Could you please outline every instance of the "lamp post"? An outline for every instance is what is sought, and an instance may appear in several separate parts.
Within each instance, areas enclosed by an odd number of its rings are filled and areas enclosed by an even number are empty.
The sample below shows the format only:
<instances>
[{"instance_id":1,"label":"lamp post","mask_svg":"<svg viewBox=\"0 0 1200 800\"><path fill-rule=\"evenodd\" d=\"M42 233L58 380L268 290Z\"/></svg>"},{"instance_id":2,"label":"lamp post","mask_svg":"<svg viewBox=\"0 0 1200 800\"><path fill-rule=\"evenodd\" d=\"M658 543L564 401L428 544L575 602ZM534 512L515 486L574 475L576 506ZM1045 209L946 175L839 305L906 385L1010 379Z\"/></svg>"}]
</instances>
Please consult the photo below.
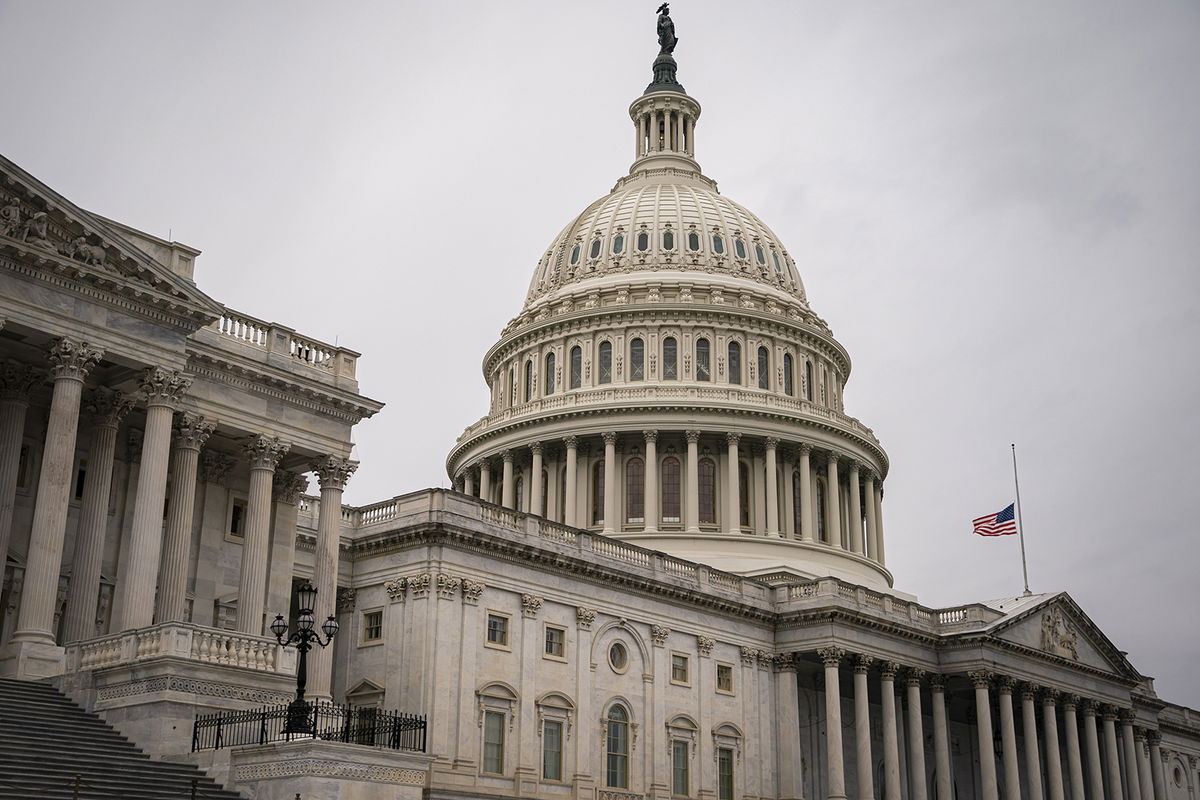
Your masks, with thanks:
<instances>
[{"instance_id":1,"label":"lamp post","mask_svg":"<svg viewBox=\"0 0 1200 800\"><path fill-rule=\"evenodd\" d=\"M314 642L323 648L330 645L340 626L332 614L320 627L325 636L324 642L316 629L313 613L317 589L306 579L297 590L299 614L295 632L288 636L288 624L281 614L268 626L282 646L294 645L299 655L297 673L297 688L295 700L289 705L286 725L283 732L287 734L313 734L313 727L309 722L310 705L305 699L307 676L307 655Z\"/></svg>"}]
</instances>

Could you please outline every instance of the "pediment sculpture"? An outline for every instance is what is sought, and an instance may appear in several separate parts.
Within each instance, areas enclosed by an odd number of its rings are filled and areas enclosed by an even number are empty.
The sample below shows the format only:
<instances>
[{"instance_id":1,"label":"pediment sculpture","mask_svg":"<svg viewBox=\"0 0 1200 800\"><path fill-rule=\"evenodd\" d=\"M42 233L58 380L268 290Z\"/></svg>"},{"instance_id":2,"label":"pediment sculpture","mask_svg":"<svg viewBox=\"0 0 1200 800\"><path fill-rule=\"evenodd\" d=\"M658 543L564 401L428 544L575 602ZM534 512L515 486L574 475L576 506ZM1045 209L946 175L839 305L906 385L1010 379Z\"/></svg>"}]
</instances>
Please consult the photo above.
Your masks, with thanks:
<instances>
[{"instance_id":1,"label":"pediment sculpture","mask_svg":"<svg viewBox=\"0 0 1200 800\"><path fill-rule=\"evenodd\" d=\"M1078 661L1077 643L1078 635L1074 627L1066 621L1057 609L1052 609L1043 614L1042 621L1042 640L1041 645L1043 650L1054 655Z\"/></svg>"}]
</instances>

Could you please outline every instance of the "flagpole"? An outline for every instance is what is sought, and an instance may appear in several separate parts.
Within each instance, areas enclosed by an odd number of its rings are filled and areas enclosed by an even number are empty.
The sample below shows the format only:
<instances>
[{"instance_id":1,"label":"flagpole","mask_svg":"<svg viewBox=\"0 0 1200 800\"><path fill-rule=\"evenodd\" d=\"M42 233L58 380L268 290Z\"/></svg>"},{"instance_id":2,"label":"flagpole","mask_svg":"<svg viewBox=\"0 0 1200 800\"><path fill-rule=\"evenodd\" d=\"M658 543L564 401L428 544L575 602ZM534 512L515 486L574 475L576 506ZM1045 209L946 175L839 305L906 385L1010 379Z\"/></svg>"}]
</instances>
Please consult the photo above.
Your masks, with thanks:
<instances>
[{"instance_id":1,"label":"flagpole","mask_svg":"<svg viewBox=\"0 0 1200 800\"><path fill-rule=\"evenodd\" d=\"M1017 463L1015 451L1015 443L1011 444L1014 473L1014 482L1016 497L1016 506L1022 565L1024 581L1024 591L1023 596L1028 596L1032 595L1029 585L1024 536L1024 529L1021 517L1021 504L1019 490L1019 483L1017 471Z\"/></svg>"}]
</instances>

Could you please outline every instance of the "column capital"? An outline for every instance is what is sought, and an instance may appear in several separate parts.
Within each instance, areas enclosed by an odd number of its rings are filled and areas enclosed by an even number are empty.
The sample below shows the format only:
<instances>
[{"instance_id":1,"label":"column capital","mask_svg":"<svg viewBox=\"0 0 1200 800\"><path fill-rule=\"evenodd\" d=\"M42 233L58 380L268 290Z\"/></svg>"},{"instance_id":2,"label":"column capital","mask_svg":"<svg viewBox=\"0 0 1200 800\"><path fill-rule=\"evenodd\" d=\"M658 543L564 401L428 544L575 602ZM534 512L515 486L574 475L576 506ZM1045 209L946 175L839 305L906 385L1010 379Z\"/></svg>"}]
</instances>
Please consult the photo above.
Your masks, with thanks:
<instances>
[{"instance_id":1,"label":"column capital","mask_svg":"<svg viewBox=\"0 0 1200 800\"><path fill-rule=\"evenodd\" d=\"M272 495L274 501L290 505L296 505L299 501L302 494L307 491L309 482L307 475L286 470L275 470L273 477L273 488Z\"/></svg>"},{"instance_id":2,"label":"column capital","mask_svg":"<svg viewBox=\"0 0 1200 800\"><path fill-rule=\"evenodd\" d=\"M881 678L888 680L894 680L894 679L902 667L898 662L890 660L882 660L880 663Z\"/></svg>"},{"instance_id":3,"label":"column capital","mask_svg":"<svg viewBox=\"0 0 1200 800\"><path fill-rule=\"evenodd\" d=\"M358 462L332 455L327 455L312 463L312 470L317 473L321 488L343 489L351 476L358 469Z\"/></svg>"},{"instance_id":4,"label":"column capital","mask_svg":"<svg viewBox=\"0 0 1200 800\"><path fill-rule=\"evenodd\" d=\"M854 662L854 672L857 674L864 674L868 672L874 660L874 657L864 654L856 654Z\"/></svg>"},{"instance_id":5,"label":"column capital","mask_svg":"<svg viewBox=\"0 0 1200 800\"><path fill-rule=\"evenodd\" d=\"M773 656L773 664L777 672L796 672L796 666L794 653L790 653L777 654Z\"/></svg>"},{"instance_id":6,"label":"column capital","mask_svg":"<svg viewBox=\"0 0 1200 800\"><path fill-rule=\"evenodd\" d=\"M183 412L176 421L175 426L176 445L183 449L200 450L216 427L216 422L206 420L203 416L192 412Z\"/></svg>"},{"instance_id":7,"label":"column capital","mask_svg":"<svg viewBox=\"0 0 1200 800\"><path fill-rule=\"evenodd\" d=\"M1096 716L1098 703L1090 698L1080 698L1078 704L1081 712L1086 716Z\"/></svg>"},{"instance_id":8,"label":"column capital","mask_svg":"<svg viewBox=\"0 0 1200 800\"><path fill-rule=\"evenodd\" d=\"M542 441L533 441L529 446L530 452L535 455L540 455L544 453L544 447Z\"/></svg>"},{"instance_id":9,"label":"column capital","mask_svg":"<svg viewBox=\"0 0 1200 800\"><path fill-rule=\"evenodd\" d=\"M976 689L984 688L985 689L989 687L994 677L990 671L984 670L975 670L968 672L968 677Z\"/></svg>"},{"instance_id":10,"label":"column capital","mask_svg":"<svg viewBox=\"0 0 1200 800\"><path fill-rule=\"evenodd\" d=\"M170 370L160 367L152 367L143 371L139 379L140 390L145 399L148 406L165 406L173 408L177 407L179 400L191 385L192 379L175 370Z\"/></svg>"},{"instance_id":11,"label":"column capital","mask_svg":"<svg viewBox=\"0 0 1200 800\"><path fill-rule=\"evenodd\" d=\"M282 442L278 437L257 434L242 444L244 454L248 460L251 470L262 469L274 471L280 460L290 450L290 444Z\"/></svg>"},{"instance_id":12,"label":"column capital","mask_svg":"<svg viewBox=\"0 0 1200 800\"><path fill-rule=\"evenodd\" d=\"M767 450L777 449L777 448L781 440L777 437L767 437L765 440L765 446Z\"/></svg>"},{"instance_id":13,"label":"column capital","mask_svg":"<svg viewBox=\"0 0 1200 800\"><path fill-rule=\"evenodd\" d=\"M84 410L90 418L93 424L98 426L117 427L125 416L135 405L135 398L126 395L116 390L106 387L97 387L90 392L83 405Z\"/></svg>"},{"instance_id":14,"label":"column capital","mask_svg":"<svg viewBox=\"0 0 1200 800\"><path fill-rule=\"evenodd\" d=\"M1067 692L1069 693L1063 693L1061 697L1061 704L1064 709L1068 708L1068 707L1073 709L1080 705L1081 699L1079 695Z\"/></svg>"},{"instance_id":15,"label":"column capital","mask_svg":"<svg viewBox=\"0 0 1200 800\"><path fill-rule=\"evenodd\" d=\"M1106 704L1099 705L1102 719L1106 721L1116 721L1120 715L1120 710L1118 707Z\"/></svg>"},{"instance_id":16,"label":"column capital","mask_svg":"<svg viewBox=\"0 0 1200 800\"><path fill-rule=\"evenodd\" d=\"M846 651L838 647L833 646L820 649L817 652L823 663L827 667L835 667L839 665L842 658L846 655Z\"/></svg>"},{"instance_id":17,"label":"column capital","mask_svg":"<svg viewBox=\"0 0 1200 800\"><path fill-rule=\"evenodd\" d=\"M503 463L512 463L514 460L514 452L510 449L506 449L501 452L501 458Z\"/></svg>"},{"instance_id":18,"label":"column capital","mask_svg":"<svg viewBox=\"0 0 1200 800\"><path fill-rule=\"evenodd\" d=\"M616 444L617 434L613 431L608 431L600 433L602 440L605 446Z\"/></svg>"},{"instance_id":19,"label":"column capital","mask_svg":"<svg viewBox=\"0 0 1200 800\"><path fill-rule=\"evenodd\" d=\"M938 692L943 692L945 688L946 677L940 673L930 673L928 678L931 691Z\"/></svg>"},{"instance_id":20,"label":"column capital","mask_svg":"<svg viewBox=\"0 0 1200 800\"><path fill-rule=\"evenodd\" d=\"M200 468L201 479L207 483L219 483L225 478L236 462L234 458L224 453L210 449L203 452Z\"/></svg>"},{"instance_id":21,"label":"column capital","mask_svg":"<svg viewBox=\"0 0 1200 800\"><path fill-rule=\"evenodd\" d=\"M827 466L832 467L836 467L839 460L839 456L836 452L832 451L828 451L826 455L826 460Z\"/></svg>"},{"instance_id":22,"label":"column capital","mask_svg":"<svg viewBox=\"0 0 1200 800\"><path fill-rule=\"evenodd\" d=\"M103 355L103 351L93 347L87 342L69 337L62 337L52 342L47 351L47 357L51 364L49 372L52 379L66 378L82 381L91 369L99 362Z\"/></svg>"},{"instance_id":23,"label":"column capital","mask_svg":"<svg viewBox=\"0 0 1200 800\"><path fill-rule=\"evenodd\" d=\"M1044 688L1041 693L1042 701L1044 706L1056 706L1060 694L1060 690L1053 688Z\"/></svg>"},{"instance_id":24,"label":"column capital","mask_svg":"<svg viewBox=\"0 0 1200 800\"><path fill-rule=\"evenodd\" d=\"M658 434L658 430L643 430L642 432L644 439L647 443L652 442L657 442Z\"/></svg>"},{"instance_id":25,"label":"column capital","mask_svg":"<svg viewBox=\"0 0 1200 800\"><path fill-rule=\"evenodd\" d=\"M0 400L11 400L27 402L30 394L34 388L45 380L45 371L16 361L6 361L0 367Z\"/></svg>"},{"instance_id":26,"label":"column capital","mask_svg":"<svg viewBox=\"0 0 1200 800\"><path fill-rule=\"evenodd\" d=\"M726 441L728 445L737 445L741 437L741 433L731 432L727 432L725 436Z\"/></svg>"},{"instance_id":27,"label":"column capital","mask_svg":"<svg viewBox=\"0 0 1200 800\"><path fill-rule=\"evenodd\" d=\"M876 481L878 477L876 472L871 467L863 470L860 477L865 482L873 485Z\"/></svg>"},{"instance_id":28,"label":"column capital","mask_svg":"<svg viewBox=\"0 0 1200 800\"><path fill-rule=\"evenodd\" d=\"M697 430L685 430L685 437L688 444L697 444L702 433Z\"/></svg>"},{"instance_id":29,"label":"column capital","mask_svg":"<svg viewBox=\"0 0 1200 800\"><path fill-rule=\"evenodd\" d=\"M480 458L472 467L480 471L486 469L490 469L490 464L488 458Z\"/></svg>"},{"instance_id":30,"label":"column capital","mask_svg":"<svg viewBox=\"0 0 1200 800\"><path fill-rule=\"evenodd\" d=\"M1148 744L1152 747L1159 747L1161 744L1161 732L1157 729L1146 729L1146 737Z\"/></svg>"},{"instance_id":31,"label":"column capital","mask_svg":"<svg viewBox=\"0 0 1200 800\"><path fill-rule=\"evenodd\" d=\"M1012 694L1016 684L1015 679L1007 675L1001 675L996 677L996 683L997 689L1000 694Z\"/></svg>"},{"instance_id":32,"label":"column capital","mask_svg":"<svg viewBox=\"0 0 1200 800\"><path fill-rule=\"evenodd\" d=\"M905 679L908 686L920 686L923 678L927 672L924 669L912 667L907 670Z\"/></svg>"},{"instance_id":33,"label":"column capital","mask_svg":"<svg viewBox=\"0 0 1200 800\"><path fill-rule=\"evenodd\" d=\"M809 455L813 451L813 447L810 443L802 442L797 445L797 450L800 455Z\"/></svg>"},{"instance_id":34,"label":"column capital","mask_svg":"<svg viewBox=\"0 0 1200 800\"><path fill-rule=\"evenodd\" d=\"M1131 708L1122 708L1118 710L1118 715L1122 724L1132 726L1135 719L1135 714Z\"/></svg>"},{"instance_id":35,"label":"column capital","mask_svg":"<svg viewBox=\"0 0 1200 800\"><path fill-rule=\"evenodd\" d=\"M1021 685L1021 694L1023 700L1034 701L1041 690L1041 687L1037 684L1027 682Z\"/></svg>"},{"instance_id":36,"label":"column capital","mask_svg":"<svg viewBox=\"0 0 1200 800\"><path fill-rule=\"evenodd\" d=\"M1133 737L1135 741L1140 743L1145 740L1146 736L1146 732L1144 728L1135 726L1133 729Z\"/></svg>"},{"instance_id":37,"label":"column capital","mask_svg":"<svg viewBox=\"0 0 1200 800\"><path fill-rule=\"evenodd\" d=\"M852 473L857 473L863 465L861 462L856 459L850 458L846 460L848 468Z\"/></svg>"},{"instance_id":38,"label":"column capital","mask_svg":"<svg viewBox=\"0 0 1200 800\"><path fill-rule=\"evenodd\" d=\"M576 449L578 445L578 437L573 435L563 437L563 443L566 449Z\"/></svg>"}]
</instances>

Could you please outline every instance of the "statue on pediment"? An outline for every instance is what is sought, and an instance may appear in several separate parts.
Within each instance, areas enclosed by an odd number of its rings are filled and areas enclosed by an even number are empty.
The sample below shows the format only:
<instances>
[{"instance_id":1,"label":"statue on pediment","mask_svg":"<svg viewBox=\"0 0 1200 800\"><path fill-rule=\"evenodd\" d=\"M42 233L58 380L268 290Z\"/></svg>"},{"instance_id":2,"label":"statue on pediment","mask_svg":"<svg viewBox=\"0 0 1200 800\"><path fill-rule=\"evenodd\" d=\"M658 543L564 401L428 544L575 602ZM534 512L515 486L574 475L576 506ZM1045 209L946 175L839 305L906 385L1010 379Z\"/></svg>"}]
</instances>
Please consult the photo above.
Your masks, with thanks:
<instances>
[{"instance_id":1,"label":"statue on pediment","mask_svg":"<svg viewBox=\"0 0 1200 800\"><path fill-rule=\"evenodd\" d=\"M72 240L70 248L70 256L75 259L90 265L101 265L105 262L106 251L102 246L89 244L86 236L80 236Z\"/></svg>"},{"instance_id":2,"label":"statue on pediment","mask_svg":"<svg viewBox=\"0 0 1200 800\"><path fill-rule=\"evenodd\" d=\"M2 208L0 206L0 234L8 236L16 237L21 229L21 207L19 202L16 197L11 197Z\"/></svg>"},{"instance_id":3,"label":"statue on pediment","mask_svg":"<svg viewBox=\"0 0 1200 800\"><path fill-rule=\"evenodd\" d=\"M1044 614L1042 618L1042 640L1041 645L1043 650L1054 655L1078 661L1077 642L1078 636L1073 626L1065 620L1057 609L1052 609Z\"/></svg>"},{"instance_id":4,"label":"statue on pediment","mask_svg":"<svg viewBox=\"0 0 1200 800\"><path fill-rule=\"evenodd\" d=\"M48 238L48 230L49 218L45 212L36 212L22 227L22 240L30 244L53 249L53 245Z\"/></svg>"}]
</instances>

